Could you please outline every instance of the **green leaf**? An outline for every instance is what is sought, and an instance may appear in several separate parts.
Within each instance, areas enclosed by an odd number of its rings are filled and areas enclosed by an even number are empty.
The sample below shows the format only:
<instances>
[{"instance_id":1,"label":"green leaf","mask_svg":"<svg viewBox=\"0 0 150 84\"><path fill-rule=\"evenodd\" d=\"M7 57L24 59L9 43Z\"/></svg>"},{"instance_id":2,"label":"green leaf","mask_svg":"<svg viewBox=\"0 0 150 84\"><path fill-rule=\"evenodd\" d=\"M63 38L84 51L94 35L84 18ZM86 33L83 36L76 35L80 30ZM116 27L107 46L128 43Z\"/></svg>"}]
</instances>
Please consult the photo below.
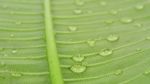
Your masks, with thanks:
<instances>
[{"instance_id":1,"label":"green leaf","mask_svg":"<svg viewBox=\"0 0 150 84\"><path fill-rule=\"evenodd\" d=\"M150 19L150 0L0 0L0 84L149 84L150 82L150 24L149 25Z\"/></svg>"}]
</instances>

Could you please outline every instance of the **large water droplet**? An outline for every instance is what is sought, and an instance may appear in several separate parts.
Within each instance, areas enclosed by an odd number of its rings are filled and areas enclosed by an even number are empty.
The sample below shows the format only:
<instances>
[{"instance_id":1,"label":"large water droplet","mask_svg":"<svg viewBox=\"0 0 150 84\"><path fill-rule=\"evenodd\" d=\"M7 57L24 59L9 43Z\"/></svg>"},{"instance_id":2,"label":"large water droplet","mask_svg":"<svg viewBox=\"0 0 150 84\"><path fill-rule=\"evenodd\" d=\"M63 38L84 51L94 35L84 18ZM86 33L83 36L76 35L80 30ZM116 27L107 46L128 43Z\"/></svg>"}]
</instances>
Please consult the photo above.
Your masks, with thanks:
<instances>
[{"instance_id":1,"label":"large water droplet","mask_svg":"<svg viewBox=\"0 0 150 84\"><path fill-rule=\"evenodd\" d=\"M87 41L87 42L90 47L94 47L96 43L96 41L94 40L91 40Z\"/></svg>"},{"instance_id":2,"label":"large water droplet","mask_svg":"<svg viewBox=\"0 0 150 84\"><path fill-rule=\"evenodd\" d=\"M112 54L114 52L112 50L108 49L104 49L100 51L102 52L98 53L102 56L108 56Z\"/></svg>"},{"instance_id":3,"label":"large water droplet","mask_svg":"<svg viewBox=\"0 0 150 84\"><path fill-rule=\"evenodd\" d=\"M114 74L118 76L123 74L123 70L117 70Z\"/></svg>"},{"instance_id":4,"label":"large water droplet","mask_svg":"<svg viewBox=\"0 0 150 84\"><path fill-rule=\"evenodd\" d=\"M77 31L77 27L75 26L70 26L68 27L69 31L73 32Z\"/></svg>"},{"instance_id":5,"label":"large water droplet","mask_svg":"<svg viewBox=\"0 0 150 84\"><path fill-rule=\"evenodd\" d=\"M17 51L18 50L14 49L12 51L13 54L17 53Z\"/></svg>"},{"instance_id":6,"label":"large water droplet","mask_svg":"<svg viewBox=\"0 0 150 84\"><path fill-rule=\"evenodd\" d=\"M133 22L133 19L129 18L122 18L120 21L123 23L129 23Z\"/></svg>"},{"instance_id":7,"label":"large water droplet","mask_svg":"<svg viewBox=\"0 0 150 84\"><path fill-rule=\"evenodd\" d=\"M11 73L11 76L16 77L21 77L23 75L20 73Z\"/></svg>"},{"instance_id":8,"label":"large water droplet","mask_svg":"<svg viewBox=\"0 0 150 84\"><path fill-rule=\"evenodd\" d=\"M138 10L140 10L144 9L144 5L137 5L134 7Z\"/></svg>"},{"instance_id":9,"label":"large water droplet","mask_svg":"<svg viewBox=\"0 0 150 84\"><path fill-rule=\"evenodd\" d=\"M74 10L74 13L77 14L81 14L82 12L82 10L78 9Z\"/></svg>"},{"instance_id":10,"label":"large water droplet","mask_svg":"<svg viewBox=\"0 0 150 84\"><path fill-rule=\"evenodd\" d=\"M114 34L112 34L108 36L107 39L109 41L113 42L118 40L119 38L119 36Z\"/></svg>"},{"instance_id":11,"label":"large water droplet","mask_svg":"<svg viewBox=\"0 0 150 84\"><path fill-rule=\"evenodd\" d=\"M76 5L77 5L81 6L85 4L86 3L82 0L75 0Z\"/></svg>"},{"instance_id":12,"label":"large water droplet","mask_svg":"<svg viewBox=\"0 0 150 84\"><path fill-rule=\"evenodd\" d=\"M86 68L87 67L81 64L76 64L74 65L70 68L72 72L77 73L81 73L85 72Z\"/></svg>"},{"instance_id":13,"label":"large water droplet","mask_svg":"<svg viewBox=\"0 0 150 84\"><path fill-rule=\"evenodd\" d=\"M100 5L104 6L108 4L104 1L102 1L101 0Z\"/></svg>"},{"instance_id":14,"label":"large water droplet","mask_svg":"<svg viewBox=\"0 0 150 84\"><path fill-rule=\"evenodd\" d=\"M82 62L83 61L85 57L83 55L82 57L80 53L79 55L73 56L72 59L76 62Z\"/></svg>"}]
</instances>

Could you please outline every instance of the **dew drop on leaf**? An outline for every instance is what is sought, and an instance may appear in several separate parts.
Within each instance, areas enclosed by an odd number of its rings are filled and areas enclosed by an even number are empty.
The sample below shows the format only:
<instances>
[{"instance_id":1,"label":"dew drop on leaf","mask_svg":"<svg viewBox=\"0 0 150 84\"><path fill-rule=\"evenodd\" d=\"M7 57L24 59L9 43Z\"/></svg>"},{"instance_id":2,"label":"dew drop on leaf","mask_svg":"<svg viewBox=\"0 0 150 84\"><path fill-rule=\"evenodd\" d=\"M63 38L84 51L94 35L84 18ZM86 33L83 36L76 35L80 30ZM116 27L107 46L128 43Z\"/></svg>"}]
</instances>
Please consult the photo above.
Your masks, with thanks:
<instances>
[{"instance_id":1,"label":"dew drop on leaf","mask_svg":"<svg viewBox=\"0 0 150 84\"><path fill-rule=\"evenodd\" d=\"M108 41L113 42L118 40L119 38L119 36L114 34L112 34L108 36L107 39Z\"/></svg>"},{"instance_id":2,"label":"dew drop on leaf","mask_svg":"<svg viewBox=\"0 0 150 84\"><path fill-rule=\"evenodd\" d=\"M123 70L117 70L114 74L117 76L122 75L123 74Z\"/></svg>"},{"instance_id":3,"label":"dew drop on leaf","mask_svg":"<svg viewBox=\"0 0 150 84\"><path fill-rule=\"evenodd\" d=\"M73 61L77 62L81 62L86 58L84 56L80 56L82 55L80 54L77 55L72 57Z\"/></svg>"},{"instance_id":4,"label":"dew drop on leaf","mask_svg":"<svg viewBox=\"0 0 150 84\"><path fill-rule=\"evenodd\" d=\"M145 38L148 40L150 40L150 36L149 36Z\"/></svg>"},{"instance_id":5,"label":"dew drop on leaf","mask_svg":"<svg viewBox=\"0 0 150 84\"><path fill-rule=\"evenodd\" d=\"M73 26L70 26L68 27L69 31L73 32L77 31L77 27Z\"/></svg>"},{"instance_id":6,"label":"dew drop on leaf","mask_svg":"<svg viewBox=\"0 0 150 84\"><path fill-rule=\"evenodd\" d=\"M1 61L0 64L1 66L5 66L5 62Z\"/></svg>"},{"instance_id":7,"label":"dew drop on leaf","mask_svg":"<svg viewBox=\"0 0 150 84\"><path fill-rule=\"evenodd\" d=\"M17 51L18 50L14 49L12 51L13 54L17 53Z\"/></svg>"},{"instance_id":8,"label":"dew drop on leaf","mask_svg":"<svg viewBox=\"0 0 150 84\"><path fill-rule=\"evenodd\" d=\"M133 22L133 19L129 18L122 18L120 21L123 23L129 23Z\"/></svg>"},{"instance_id":9,"label":"dew drop on leaf","mask_svg":"<svg viewBox=\"0 0 150 84\"><path fill-rule=\"evenodd\" d=\"M10 34L10 37L14 37L14 34Z\"/></svg>"},{"instance_id":10,"label":"dew drop on leaf","mask_svg":"<svg viewBox=\"0 0 150 84\"><path fill-rule=\"evenodd\" d=\"M105 1L101 1L100 4L102 6L106 6L107 4Z\"/></svg>"},{"instance_id":11,"label":"dew drop on leaf","mask_svg":"<svg viewBox=\"0 0 150 84\"><path fill-rule=\"evenodd\" d=\"M135 6L136 10L140 10L144 9L144 5L137 5Z\"/></svg>"},{"instance_id":12,"label":"dew drop on leaf","mask_svg":"<svg viewBox=\"0 0 150 84\"><path fill-rule=\"evenodd\" d=\"M19 73L11 73L11 76L16 77L21 77L23 75Z\"/></svg>"},{"instance_id":13,"label":"dew drop on leaf","mask_svg":"<svg viewBox=\"0 0 150 84\"><path fill-rule=\"evenodd\" d=\"M150 75L150 71L146 71L142 74L146 75Z\"/></svg>"},{"instance_id":14,"label":"dew drop on leaf","mask_svg":"<svg viewBox=\"0 0 150 84\"><path fill-rule=\"evenodd\" d=\"M82 12L82 10L78 9L74 10L74 13L77 14L81 14Z\"/></svg>"},{"instance_id":15,"label":"dew drop on leaf","mask_svg":"<svg viewBox=\"0 0 150 84\"><path fill-rule=\"evenodd\" d=\"M143 25L139 23L133 24L137 27L142 27Z\"/></svg>"},{"instance_id":16,"label":"dew drop on leaf","mask_svg":"<svg viewBox=\"0 0 150 84\"><path fill-rule=\"evenodd\" d=\"M81 73L86 72L84 71L88 68L87 67L81 64L76 64L72 66L70 67L72 68L70 68L72 72L77 73Z\"/></svg>"},{"instance_id":17,"label":"dew drop on leaf","mask_svg":"<svg viewBox=\"0 0 150 84\"><path fill-rule=\"evenodd\" d=\"M87 41L87 43L90 47L94 47L96 43L96 41L94 40L91 40Z\"/></svg>"},{"instance_id":18,"label":"dew drop on leaf","mask_svg":"<svg viewBox=\"0 0 150 84\"><path fill-rule=\"evenodd\" d=\"M81 6L85 4L86 3L82 0L75 0L76 5L77 5Z\"/></svg>"},{"instance_id":19,"label":"dew drop on leaf","mask_svg":"<svg viewBox=\"0 0 150 84\"><path fill-rule=\"evenodd\" d=\"M112 10L111 9L110 14L114 15L118 14L118 11L114 10Z\"/></svg>"},{"instance_id":20,"label":"dew drop on leaf","mask_svg":"<svg viewBox=\"0 0 150 84\"><path fill-rule=\"evenodd\" d=\"M0 51L3 51L4 49L5 48L0 48Z\"/></svg>"},{"instance_id":21,"label":"dew drop on leaf","mask_svg":"<svg viewBox=\"0 0 150 84\"><path fill-rule=\"evenodd\" d=\"M23 23L21 21L17 21L16 24L18 25Z\"/></svg>"},{"instance_id":22,"label":"dew drop on leaf","mask_svg":"<svg viewBox=\"0 0 150 84\"><path fill-rule=\"evenodd\" d=\"M113 22L113 20L108 20L104 22L107 24L112 24Z\"/></svg>"},{"instance_id":23,"label":"dew drop on leaf","mask_svg":"<svg viewBox=\"0 0 150 84\"><path fill-rule=\"evenodd\" d=\"M100 51L102 52L98 53L102 56L108 56L112 54L114 52L112 50L108 49L104 49Z\"/></svg>"}]
</instances>

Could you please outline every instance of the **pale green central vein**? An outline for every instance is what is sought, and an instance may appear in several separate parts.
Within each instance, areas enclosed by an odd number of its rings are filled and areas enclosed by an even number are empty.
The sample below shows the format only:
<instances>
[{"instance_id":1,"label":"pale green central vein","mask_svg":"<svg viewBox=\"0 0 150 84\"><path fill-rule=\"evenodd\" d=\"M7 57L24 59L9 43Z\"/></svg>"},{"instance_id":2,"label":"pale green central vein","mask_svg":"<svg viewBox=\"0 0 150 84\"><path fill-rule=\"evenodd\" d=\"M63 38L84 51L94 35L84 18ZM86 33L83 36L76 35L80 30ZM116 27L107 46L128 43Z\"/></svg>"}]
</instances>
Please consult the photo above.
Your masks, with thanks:
<instances>
[{"instance_id":1,"label":"pale green central vein","mask_svg":"<svg viewBox=\"0 0 150 84\"><path fill-rule=\"evenodd\" d=\"M46 32L47 48L47 53L49 65L49 72L51 72L50 75L51 80L52 84L64 84L64 80L63 82L61 71L58 57L56 45L55 37L54 33L55 35L53 28L52 17L50 9L51 10L50 4L50 0L45 0L44 3L44 7L45 11L44 16L45 14L45 25L46 29L45 27Z\"/></svg>"}]
</instances>

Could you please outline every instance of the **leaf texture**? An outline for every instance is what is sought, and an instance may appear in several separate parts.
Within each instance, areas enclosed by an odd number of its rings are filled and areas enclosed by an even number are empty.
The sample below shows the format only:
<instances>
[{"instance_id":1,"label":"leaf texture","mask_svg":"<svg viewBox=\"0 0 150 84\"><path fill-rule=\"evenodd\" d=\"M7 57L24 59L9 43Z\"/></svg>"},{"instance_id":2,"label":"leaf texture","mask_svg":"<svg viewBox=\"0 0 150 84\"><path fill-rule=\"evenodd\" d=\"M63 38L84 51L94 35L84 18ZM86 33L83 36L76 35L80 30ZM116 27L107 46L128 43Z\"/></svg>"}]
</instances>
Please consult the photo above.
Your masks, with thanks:
<instances>
[{"instance_id":1,"label":"leaf texture","mask_svg":"<svg viewBox=\"0 0 150 84\"><path fill-rule=\"evenodd\" d=\"M0 84L63 84L63 82L56 82L64 80L64 84L150 84L150 30L149 26L150 18L150 0L0 0L0 67ZM52 31L47 29L52 28ZM59 65L61 70L59 72ZM59 60L56 58L59 57Z\"/></svg>"}]
</instances>

